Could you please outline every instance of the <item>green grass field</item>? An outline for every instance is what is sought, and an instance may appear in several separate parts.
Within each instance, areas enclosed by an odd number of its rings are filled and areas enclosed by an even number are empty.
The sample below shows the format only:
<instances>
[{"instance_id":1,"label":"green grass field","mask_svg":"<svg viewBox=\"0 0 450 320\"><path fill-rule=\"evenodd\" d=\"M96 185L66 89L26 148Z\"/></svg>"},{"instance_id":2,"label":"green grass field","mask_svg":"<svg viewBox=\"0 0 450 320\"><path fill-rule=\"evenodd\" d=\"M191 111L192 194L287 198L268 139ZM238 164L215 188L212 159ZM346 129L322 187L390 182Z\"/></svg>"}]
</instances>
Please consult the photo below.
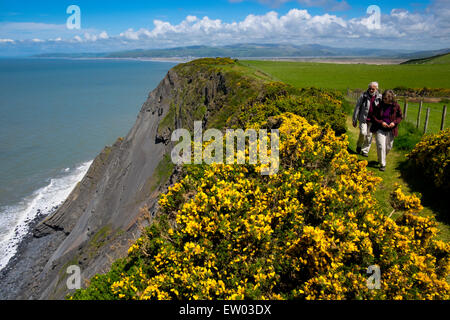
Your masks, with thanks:
<instances>
[{"instance_id":1,"label":"green grass field","mask_svg":"<svg viewBox=\"0 0 450 320\"><path fill-rule=\"evenodd\" d=\"M344 91L347 87L352 88L361 88L366 86L370 81L377 80L383 88L400 86L421 88L420 87L450 88L450 64L393 65L378 66L368 65L345 65L318 63L260 61L241 61L242 64L250 66L255 69L270 75L280 81L286 82L297 87L309 87L313 86L336 89ZM400 169L406 160L406 154L420 139L421 133L415 132L411 136L411 141L404 144L407 148L402 150L396 147L388 154L386 171L381 173L378 169L376 147L374 141L368 159L358 155L360 160L367 160L369 169L376 175L380 176L383 180L377 189L375 196L385 214L389 215L394 210L390 204L389 199L395 183L400 184L407 193L416 191L404 178ZM445 241L450 241L450 227L447 217L443 217L441 212L437 211L429 201L423 202L424 208L419 215L433 218L437 220L440 233L438 237ZM427 107L431 107L428 133L437 132L440 127L443 103L424 103L419 128L423 133L423 126ZM347 119L349 146L351 152L355 152L358 130L351 125L351 110L347 110L348 114ZM407 121L416 124L418 108L418 103L409 102L408 109ZM348 102L354 106L355 100L348 97ZM400 134L407 132L400 127ZM447 115L446 127L450 126ZM397 217L400 213L394 212L393 217ZM403 111L403 100L399 102Z\"/></svg>"},{"instance_id":2,"label":"green grass field","mask_svg":"<svg viewBox=\"0 0 450 320\"><path fill-rule=\"evenodd\" d=\"M348 88L366 88L369 82L374 81L378 81L381 89L393 88L400 86L415 88L429 87L430 88L450 88L450 63L446 64L428 64L382 65L348 64L314 63L304 62L257 61L256 61L241 61L242 64L258 69L273 76L277 79L297 87L308 87L313 86L323 88L331 88L344 91Z\"/></svg>"},{"instance_id":3,"label":"green grass field","mask_svg":"<svg viewBox=\"0 0 450 320\"><path fill-rule=\"evenodd\" d=\"M429 60L423 64L399 65L374 65L352 64L311 63L301 62L261 61L241 61L241 64L255 68L255 73L262 72L270 75L276 79L290 84L296 87L315 87L336 89L346 92L346 88L364 88L370 82L375 80L379 82L381 88L393 88L399 86L418 88L450 88L450 54ZM420 123L418 129L423 134L426 113L426 109L430 107L430 115L427 133L435 133L440 130L443 106L445 104L450 109L450 103L424 103L422 109ZM408 112L406 120L416 126L419 107L419 102L408 102ZM444 126L446 128L450 127L449 109ZM398 100L403 110L404 100Z\"/></svg>"},{"instance_id":4,"label":"green grass field","mask_svg":"<svg viewBox=\"0 0 450 320\"><path fill-rule=\"evenodd\" d=\"M447 104L447 115L444 124L444 128L450 128L450 116L448 115L450 112L450 103L423 103L419 125L418 130L423 133L426 116L427 108L430 108L430 113L428 125L427 133L437 133L440 129L442 117L443 106ZM408 102L408 108L406 120L416 126L417 122L417 118L419 109L419 102ZM404 111L404 100L400 100L398 102Z\"/></svg>"}]
</instances>

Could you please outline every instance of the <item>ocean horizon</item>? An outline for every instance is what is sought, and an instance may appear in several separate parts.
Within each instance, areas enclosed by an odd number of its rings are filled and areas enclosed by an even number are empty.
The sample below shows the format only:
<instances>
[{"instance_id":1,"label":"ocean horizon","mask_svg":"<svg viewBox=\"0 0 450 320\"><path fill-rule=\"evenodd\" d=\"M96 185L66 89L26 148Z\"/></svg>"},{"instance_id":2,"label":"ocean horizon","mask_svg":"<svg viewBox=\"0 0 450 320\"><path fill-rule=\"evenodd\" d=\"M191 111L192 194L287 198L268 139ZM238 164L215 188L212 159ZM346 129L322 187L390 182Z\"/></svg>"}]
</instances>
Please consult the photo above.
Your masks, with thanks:
<instances>
[{"instance_id":1,"label":"ocean horizon","mask_svg":"<svg viewBox=\"0 0 450 320\"><path fill-rule=\"evenodd\" d=\"M0 155L0 270L4 268L16 252L19 242L29 230L28 225L38 215L47 215L57 208L68 196L74 187L83 177L96 155L107 145L111 145L118 137L126 135L133 125L140 109L150 93L176 63L172 62L122 59L86 59L0 58Z\"/></svg>"}]
</instances>

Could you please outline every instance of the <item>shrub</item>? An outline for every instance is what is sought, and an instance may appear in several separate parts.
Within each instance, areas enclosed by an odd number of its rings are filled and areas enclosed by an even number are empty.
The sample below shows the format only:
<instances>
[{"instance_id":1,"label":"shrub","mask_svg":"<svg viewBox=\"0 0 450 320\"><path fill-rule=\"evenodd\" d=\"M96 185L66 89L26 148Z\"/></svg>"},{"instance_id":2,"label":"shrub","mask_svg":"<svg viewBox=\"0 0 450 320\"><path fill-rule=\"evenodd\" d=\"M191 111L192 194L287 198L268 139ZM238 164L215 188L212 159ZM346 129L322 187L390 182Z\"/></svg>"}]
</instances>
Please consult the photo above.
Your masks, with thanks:
<instances>
[{"instance_id":1,"label":"shrub","mask_svg":"<svg viewBox=\"0 0 450 320\"><path fill-rule=\"evenodd\" d=\"M194 60L186 63L186 64L193 65L211 66L212 65L226 65L235 64L236 62L235 60L227 57L221 58L223 57L218 57L216 58L203 58Z\"/></svg>"},{"instance_id":2,"label":"shrub","mask_svg":"<svg viewBox=\"0 0 450 320\"><path fill-rule=\"evenodd\" d=\"M283 90L281 94L275 95L268 89L269 94L261 101L252 103L250 106L244 106L239 114L237 123L239 127L246 127L252 123L260 123L273 116L279 115L286 112L290 112L301 116L305 118L313 124L317 124L321 126L328 125L339 135L346 132L345 115L345 111L343 107L343 97L337 93L327 91L315 88L305 88L296 92L288 94L288 92Z\"/></svg>"},{"instance_id":3,"label":"shrub","mask_svg":"<svg viewBox=\"0 0 450 320\"><path fill-rule=\"evenodd\" d=\"M425 178L429 180L436 187L445 191L450 191L450 129L447 129L435 134L427 135L421 140L407 156L410 165L414 168L416 172L421 172Z\"/></svg>"},{"instance_id":4,"label":"shrub","mask_svg":"<svg viewBox=\"0 0 450 320\"><path fill-rule=\"evenodd\" d=\"M98 297L97 292L103 292L102 297L120 299L449 299L450 286L444 279L449 271L450 245L433 239L437 229L429 219L405 213L397 222L382 214L372 194L379 180L366 169L367 163L348 153L346 136L337 137L330 128L311 125L302 117L288 113L274 117L280 121L280 169L277 175L260 176L261 166L220 164L188 166L186 175L159 198L160 211L157 218L130 250L126 258L116 263L111 271L103 276L97 276L88 288L76 292L72 298L79 299ZM368 290L366 269L372 265L379 265L381 272L381 290Z\"/></svg>"},{"instance_id":5,"label":"shrub","mask_svg":"<svg viewBox=\"0 0 450 320\"><path fill-rule=\"evenodd\" d=\"M394 147L399 150L411 151L421 139L423 135L412 123L406 121L402 121L399 125L398 129L399 133L398 132L398 137L395 138L394 143Z\"/></svg>"},{"instance_id":6,"label":"shrub","mask_svg":"<svg viewBox=\"0 0 450 320\"><path fill-rule=\"evenodd\" d=\"M419 212L424 208L421 204L420 198L415 195L408 196L403 193L399 184L395 184L394 189L391 194L390 202L392 206L395 210L406 211L410 213Z\"/></svg>"},{"instance_id":7,"label":"shrub","mask_svg":"<svg viewBox=\"0 0 450 320\"><path fill-rule=\"evenodd\" d=\"M408 88L404 86L398 86L393 89L396 94L398 95L416 97L414 96L431 97L446 97L450 96L450 89L446 88L429 88L425 87L421 88Z\"/></svg>"}]
</instances>

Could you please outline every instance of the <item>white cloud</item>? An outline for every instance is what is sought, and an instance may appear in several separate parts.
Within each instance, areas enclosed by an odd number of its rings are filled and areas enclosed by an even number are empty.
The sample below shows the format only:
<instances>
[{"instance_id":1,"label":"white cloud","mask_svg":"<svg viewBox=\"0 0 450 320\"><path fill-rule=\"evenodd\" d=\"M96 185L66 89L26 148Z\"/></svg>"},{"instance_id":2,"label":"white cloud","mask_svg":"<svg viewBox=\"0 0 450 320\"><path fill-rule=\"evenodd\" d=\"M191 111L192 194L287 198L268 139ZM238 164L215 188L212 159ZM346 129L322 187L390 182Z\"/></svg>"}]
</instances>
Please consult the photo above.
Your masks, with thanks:
<instances>
[{"instance_id":1,"label":"white cloud","mask_svg":"<svg viewBox=\"0 0 450 320\"><path fill-rule=\"evenodd\" d=\"M76 35L80 36L87 32L92 34L98 32L97 30L90 28L80 30L74 29L71 30L67 28L66 24L53 24L30 22L0 22L0 38L9 38L18 41L23 41L33 39L40 39L47 40L60 37L63 39L68 39L72 38Z\"/></svg>"},{"instance_id":2,"label":"white cloud","mask_svg":"<svg viewBox=\"0 0 450 320\"><path fill-rule=\"evenodd\" d=\"M189 23L191 23L197 21L197 17L195 16L190 16L190 15L186 17L186 21Z\"/></svg>"},{"instance_id":3,"label":"white cloud","mask_svg":"<svg viewBox=\"0 0 450 320\"><path fill-rule=\"evenodd\" d=\"M158 41L159 46L179 45L206 44L218 45L222 44L244 42L287 42L295 44L320 42L324 44L347 46L364 46L370 43L378 45L394 45L401 47L397 40L402 40L404 45L417 46L419 42L423 45L424 39L435 40L439 36L442 43L449 39L450 29L433 23L434 14L426 14L412 13L406 10L394 9L389 13L381 15L381 24L378 30L371 29L369 16L347 19L332 14L312 15L306 10L292 9L287 13L281 16L275 11L271 11L263 15L248 15L244 20L230 23L207 17L200 18L193 16L189 16L179 23L175 24L155 19L153 29L142 28L138 30L129 29L120 34L121 38L132 41L140 41L144 44L151 45ZM354 39L360 39L356 43Z\"/></svg>"},{"instance_id":4,"label":"white cloud","mask_svg":"<svg viewBox=\"0 0 450 320\"><path fill-rule=\"evenodd\" d=\"M223 41L231 41L235 42L236 40L249 42L262 39L278 41L287 37L293 38L298 37L306 37L311 38L318 35L324 35L329 34L334 36L337 27L344 28L346 24L345 20L334 15L327 14L320 16L312 16L305 10L292 9L287 14L280 17L277 12L271 11L263 15L256 15L250 14L243 21L228 23L224 22L219 19L211 19L206 16L201 19L196 17L190 16L178 24L174 25L170 23L159 20L154 20L154 28L150 30L143 28L137 30L129 29L119 35L128 40L181 40L185 42L192 42L200 40L205 43L223 43Z\"/></svg>"},{"instance_id":5,"label":"white cloud","mask_svg":"<svg viewBox=\"0 0 450 320\"><path fill-rule=\"evenodd\" d=\"M102 31L98 36L98 39L108 39L109 37L106 31Z\"/></svg>"},{"instance_id":6,"label":"white cloud","mask_svg":"<svg viewBox=\"0 0 450 320\"><path fill-rule=\"evenodd\" d=\"M14 43L16 42L12 39L0 39L0 43Z\"/></svg>"},{"instance_id":7,"label":"white cloud","mask_svg":"<svg viewBox=\"0 0 450 320\"><path fill-rule=\"evenodd\" d=\"M94 42L98 40L104 40L109 39L109 38L108 34L104 31L103 31L98 34L91 33L87 32L84 33L84 40ZM81 41L83 41L82 39Z\"/></svg>"}]
</instances>

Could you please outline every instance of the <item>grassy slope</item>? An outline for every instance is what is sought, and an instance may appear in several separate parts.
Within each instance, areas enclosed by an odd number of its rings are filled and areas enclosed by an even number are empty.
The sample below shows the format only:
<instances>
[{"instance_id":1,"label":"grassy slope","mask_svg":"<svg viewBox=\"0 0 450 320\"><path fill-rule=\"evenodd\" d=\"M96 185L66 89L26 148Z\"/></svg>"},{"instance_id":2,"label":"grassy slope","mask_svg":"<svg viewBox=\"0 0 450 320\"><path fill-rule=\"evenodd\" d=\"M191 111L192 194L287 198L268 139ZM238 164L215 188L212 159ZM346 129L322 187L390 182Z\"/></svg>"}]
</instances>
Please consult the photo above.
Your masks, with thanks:
<instances>
[{"instance_id":1,"label":"grassy slope","mask_svg":"<svg viewBox=\"0 0 450 320\"><path fill-rule=\"evenodd\" d=\"M259 69L275 77L275 78L297 87L303 87L314 86L322 88L332 88L340 90L344 90L347 88L365 88L370 81L378 81L381 88L393 88L399 86L418 88L426 86L430 88L450 88L450 64L406 65L381 65L347 64L313 63L297 62L249 61L242 61L242 64Z\"/></svg>"},{"instance_id":2,"label":"grassy slope","mask_svg":"<svg viewBox=\"0 0 450 320\"><path fill-rule=\"evenodd\" d=\"M419 59L413 59L405 62L402 64L450 64L450 53L448 54L447 54L435 56Z\"/></svg>"},{"instance_id":3,"label":"grassy slope","mask_svg":"<svg viewBox=\"0 0 450 320\"><path fill-rule=\"evenodd\" d=\"M370 76L366 75L371 70L377 70L374 76L381 82L381 72L392 67L398 68L404 66L375 66L376 68L366 65L335 65L329 64L307 63L271 62L267 61L245 61L244 64L260 69L264 72L269 74L273 73L277 80L283 81L298 87L319 86L330 88L335 84L339 83L339 89L346 88L347 85L351 87L357 82L351 79L355 76L354 72L356 69L363 70L366 74L359 76L364 79L362 83L369 82ZM369 158L359 157L362 160L367 160L369 163L369 169L382 178L383 182L379 186L375 195L385 213L390 214L393 210L389 202L389 197L395 183L402 185L405 192L412 192L411 188L401 175L399 167L406 159L405 155L407 152L393 149L388 156L388 166L385 172L378 171L376 147L374 140L369 154ZM416 87L431 86L427 79L432 78L438 78L438 68L448 71L450 66L436 68L430 65L422 65L420 69L408 68L404 69L403 77L410 82L406 83L399 77L402 75L397 73L398 83L392 84L394 86L402 83L407 86L411 85ZM350 149L354 152L358 135L358 130L351 125L350 114L347 119L348 134L350 145ZM446 241L450 241L450 226L437 218L440 232L439 238ZM423 216L437 217L438 213L434 211L431 207L424 204L424 210L419 214ZM426 76L420 76L417 73L415 79L410 78L412 74L423 71ZM450 87L450 79L446 78L443 85L447 82L446 87ZM397 215L394 211L393 218ZM345 83L345 79L350 82ZM334 80L341 79L337 82ZM422 118L426 115L423 113ZM354 104L353 100L350 104ZM328 67L329 72L326 71Z\"/></svg>"},{"instance_id":4,"label":"grassy slope","mask_svg":"<svg viewBox=\"0 0 450 320\"><path fill-rule=\"evenodd\" d=\"M271 77L267 75L263 72L243 65L239 62L235 63L234 60L227 58L215 59L209 58L205 58L178 65L174 68L180 75L188 77L194 75L198 78L199 74L208 75L207 78L211 75L221 73L226 75L226 87L230 90L232 90L232 94L228 95L227 100L223 102L222 106L218 111L211 115L208 121L208 127L217 128L222 128L230 117L235 113L235 109L252 97L256 97L263 88L261 87L266 83L273 81ZM197 78L197 84L185 86L185 96L183 100L183 106L180 110L191 110L186 107L186 103L197 104L197 100L202 98L197 95L202 90L203 82L200 84ZM201 120L202 115L195 120ZM181 114L182 117L189 116Z\"/></svg>"},{"instance_id":5,"label":"grassy slope","mask_svg":"<svg viewBox=\"0 0 450 320\"><path fill-rule=\"evenodd\" d=\"M450 54L446 54L446 55L441 56L431 60L431 61L427 62L430 64L450 64Z\"/></svg>"}]
</instances>

